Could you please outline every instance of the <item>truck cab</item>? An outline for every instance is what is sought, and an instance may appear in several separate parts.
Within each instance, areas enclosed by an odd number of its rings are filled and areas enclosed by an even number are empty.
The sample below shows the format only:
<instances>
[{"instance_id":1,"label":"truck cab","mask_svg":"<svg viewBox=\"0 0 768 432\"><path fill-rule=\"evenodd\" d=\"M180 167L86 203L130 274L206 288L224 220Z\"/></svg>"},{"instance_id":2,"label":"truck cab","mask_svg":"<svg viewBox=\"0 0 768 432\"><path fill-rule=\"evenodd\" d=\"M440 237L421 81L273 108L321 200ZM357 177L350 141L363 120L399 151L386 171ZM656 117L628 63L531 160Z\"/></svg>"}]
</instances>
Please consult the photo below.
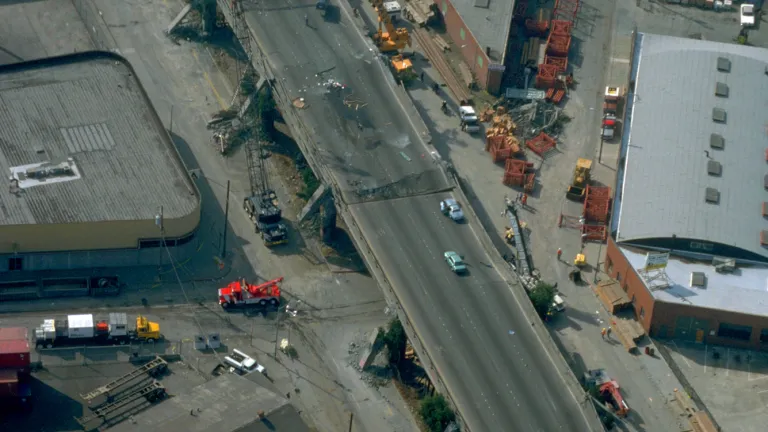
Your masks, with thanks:
<instances>
[{"instance_id":1,"label":"truck cab","mask_svg":"<svg viewBox=\"0 0 768 432\"><path fill-rule=\"evenodd\" d=\"M480 125L477 114L474 108L463 100L459 108L459 112L461 123L461 129L471 134L476 133L480 131Z\"/></svg>"},{"instance_id":2,"label":"truck cab","mask_svg":"<svg viewBox=\"0 0 768 432\"><path fill-rule=\"evenodd\" d=\"M137 316L136 321L136 336L140 339L153 340L157 340L161 338L160 329L160 325L156 322L149 321L146 317L142 316Z\"/></svg>"}]
</instances>

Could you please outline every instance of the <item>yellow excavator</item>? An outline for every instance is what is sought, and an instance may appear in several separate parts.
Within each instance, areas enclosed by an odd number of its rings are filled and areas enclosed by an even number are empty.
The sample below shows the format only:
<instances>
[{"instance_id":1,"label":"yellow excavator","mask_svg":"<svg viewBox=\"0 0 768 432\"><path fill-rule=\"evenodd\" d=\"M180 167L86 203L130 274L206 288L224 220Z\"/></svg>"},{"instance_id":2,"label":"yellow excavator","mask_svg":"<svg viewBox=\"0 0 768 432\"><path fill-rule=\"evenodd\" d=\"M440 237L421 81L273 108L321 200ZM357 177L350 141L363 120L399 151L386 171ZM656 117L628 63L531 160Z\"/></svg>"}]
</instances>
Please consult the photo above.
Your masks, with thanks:
<instances>
[{"instance_id":1,"label":"yellow excavator","mask_svg":"<svg viewBox=\"0 0 768 432\"><path fill-rule=\"evenodd\" d=\"M592 160L580 158L577 161L573 176L572 183L569 187L566 193L566 197L570 199L579 201L584 199L586 188L590 181L591 176Z\"/></svg>"},{"instance_id":2,"label":"yellow excavator","mask_svg":"<svg viewBox=\"0 0 768 432\"><path fill-rule=\"evenodd\" d=\"M371 2L378 17L378 31L373 35L373 39L381 53L397 53L391 59L391 66L396 77L404 79L413 77L414 75L412 62L403 56L401 52L404 48L411 46L411 40L409 32L406 28L395 28L387 10L384 5L384 0L372 0Z\"/></svg>"}]
</instances>

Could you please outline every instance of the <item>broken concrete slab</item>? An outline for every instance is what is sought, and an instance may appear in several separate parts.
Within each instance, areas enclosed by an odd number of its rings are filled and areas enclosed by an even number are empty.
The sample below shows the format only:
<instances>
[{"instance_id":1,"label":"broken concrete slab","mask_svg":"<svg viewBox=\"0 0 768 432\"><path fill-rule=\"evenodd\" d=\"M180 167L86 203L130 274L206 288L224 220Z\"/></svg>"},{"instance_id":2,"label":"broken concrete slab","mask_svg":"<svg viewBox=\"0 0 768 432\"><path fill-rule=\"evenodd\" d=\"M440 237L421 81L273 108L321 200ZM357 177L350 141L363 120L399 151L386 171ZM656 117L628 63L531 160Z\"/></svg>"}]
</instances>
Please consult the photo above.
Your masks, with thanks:
<instances>
[{"instance_id":1,"label":"broken concrete slab","mask_svg":"<svg viewBox=\"0 0 768 432\"><path fill-rule=\"evenodd\" d=\"M187 4L180 12L171 22L165 31L166 34L170 34L182 21L192 9L192 4Z\"/></svg>"}]
</instances>

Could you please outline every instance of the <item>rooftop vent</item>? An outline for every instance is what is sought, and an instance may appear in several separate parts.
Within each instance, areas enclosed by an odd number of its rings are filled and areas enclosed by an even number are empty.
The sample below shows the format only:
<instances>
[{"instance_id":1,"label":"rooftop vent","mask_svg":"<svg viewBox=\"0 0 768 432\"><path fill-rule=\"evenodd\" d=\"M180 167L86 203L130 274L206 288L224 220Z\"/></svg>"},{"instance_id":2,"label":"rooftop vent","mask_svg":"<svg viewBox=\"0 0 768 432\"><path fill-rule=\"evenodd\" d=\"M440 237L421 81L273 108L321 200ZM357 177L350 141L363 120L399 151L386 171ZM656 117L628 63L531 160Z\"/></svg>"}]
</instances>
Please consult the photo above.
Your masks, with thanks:
<instances>
[{"instance_id":1,"label":"rooftop vent","mask_svg":"<svg viewBox=\"0 0 768 432\"><path fill-rule=\"evenodd\" d=\"M705 200L707 203L714 204L718 204L719 202L720 194L718 190L714 188L706 188L705 196Z\"/></svg>"},{"instance_id":2,"label":"rooftop vent","mask_svg":"<svg viewBox=\"0 0 768 432\"><path fill-rule=\"evenodd\" d=\"M731 67L731 63L729 59L722 57L718 57L717 62L717 70L721 72L730 72Z\"/></svg>"},{"instance_id":3,"label":"rooftop vent","mask_svg":"<svg viewBox=\"0 0 768 432\"><path fill-rule=\"evenodd\" d=\"M43 181L47 178L56 177L65 177L74 176L75 173L71 165L67 162L63 162L58 164L47 164L27 169L25 173L27 178Z\"/></svg>"},{"instance_id":4,"label":"rooftop vent","mask_svg":"<svg viewBox=\"0 0 768 432\"><path fill-rule=\"evenodd\" d=\"M721 97L728 97L729 91L728 85L724 83L718 82L716 85L715 91L715 95Z\"/></svg>"},{"instance_id":5,"label":"rooftop vent","mask_svg":"<svg viewBox=\"0 0 768 432\"><path fill-rule=\"evenodd\" d=\"M714 149L721 150L725 149L724 148L724 139L721 135L714 133L712 133L710 137L710 147Z\"/></svg>"},{"instance_id":6,"label":"rooftop vent","mask_svg":"<svg viewBox=\"0 0 768 432\"><path fill-rule=\"evenodd\" d=\"M764 187L767 191L768 189L768 175L767 173L764 177Z\"/></svg>"},{"instance_id":7,"label":"rooftop vent","mask_svg":"<svg viewBox=\"0 0 768 432\"><path fill-rule=\"evenodd\" d=\"M761 230L760 241L762 246L768 246L768 231L764 230L762 232Z\"/></svg>"},{"instance_id":8,"label":"rooftop vent","mask_svg":"<svg viewBox=\"0 0 768 432\"><path fill-rule=\"evenodd\" d=\"M724 109L720 108L713 108L712 115L713 121L720 123L725 123L726 121L726 112Z\"/></svg>"},{"instance_id":9,"label":"rooftop vent","mask_svg":"<svg viewBox=\"0 0 768 432\"><path fill-rule=\"evenodd\" d=\"M490 0L475 0L474 2L474 6L480 8L485 8L485 9L489 8L489 6Z\"/></svg>"},{"instance_id":10,"label":"rooftop vent","mask_svg":"<svg viewBox=\"0 0 768 432\"><path fill-rule=\"evenodd\" d=\"M730 273L734 272L736 268L736 264L735 259L731 258L719 257L715 256L712 261L712 265L714 266L716 272L721 273Z\"/></svg>"},{"instance_id":11,"label":"rooftop vent","mask_svg":"<svg viewBox=\"0 0 768 432\"><path fill-rule=\"evenodd\" d=\"M692 272L691 275L690 282L690 286L693 287L699 287L704 288L706 285L706 275L702 272Z\"/></svg>"},{"instance_id":12,"label":"rooftop vent","mask_svg":"<svg viewBox=\"0 0 768 432\"><path fill-rule=\"evenodd\" d=\"M709 160L707 164L708 174L712 176L720 176L722 173L722 165L718 162L713 160Z\"/></svg>"},{"instance_id":13,"label":"rooftop vent","mask_svg":"<svg viewBox=\"0 0 768 432\"><path fill-rule=\"evenodd\" d=\"M764 202L762 207L762 211L763 217L768 217L768 202Z\"/></svg>"}]
</instances>

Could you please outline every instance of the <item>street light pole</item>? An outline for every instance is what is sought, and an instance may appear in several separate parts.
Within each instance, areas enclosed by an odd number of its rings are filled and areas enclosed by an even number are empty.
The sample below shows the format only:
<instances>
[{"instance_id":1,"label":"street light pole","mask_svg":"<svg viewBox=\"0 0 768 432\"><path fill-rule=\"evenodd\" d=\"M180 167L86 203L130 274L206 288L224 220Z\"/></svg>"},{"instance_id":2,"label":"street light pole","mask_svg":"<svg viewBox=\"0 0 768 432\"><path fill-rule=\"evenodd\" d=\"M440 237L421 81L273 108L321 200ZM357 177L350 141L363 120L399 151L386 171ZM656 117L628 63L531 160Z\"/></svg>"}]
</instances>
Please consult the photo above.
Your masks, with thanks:
<instances>
[{"instance_id":1,"label":"street light pole","mask_svg":"<svg viewBox=\"0 0 768 432\"><path fill-rule=\"evenodd\" d=\"M224 219L223 232L222 251L221 253L222 259L226 258L227 248L226 249L227 239L227 231L228 217L229 207L230 185L231 181L229 179L227 183L225 211Z\"/></svg>"},{"instance_id":2,"label":"street light pole","mask_svg":"<svg viewBox=\"0 0 768 432\"><path fill-rule=\"evenodd\" d=\"M276 327L275 340L274 356L276 359L278 350L279 340L278 338L279 336L280 313L280 310L278 306L277 313L276 322L275 329Z\"/></svg>"}]
</instances>

